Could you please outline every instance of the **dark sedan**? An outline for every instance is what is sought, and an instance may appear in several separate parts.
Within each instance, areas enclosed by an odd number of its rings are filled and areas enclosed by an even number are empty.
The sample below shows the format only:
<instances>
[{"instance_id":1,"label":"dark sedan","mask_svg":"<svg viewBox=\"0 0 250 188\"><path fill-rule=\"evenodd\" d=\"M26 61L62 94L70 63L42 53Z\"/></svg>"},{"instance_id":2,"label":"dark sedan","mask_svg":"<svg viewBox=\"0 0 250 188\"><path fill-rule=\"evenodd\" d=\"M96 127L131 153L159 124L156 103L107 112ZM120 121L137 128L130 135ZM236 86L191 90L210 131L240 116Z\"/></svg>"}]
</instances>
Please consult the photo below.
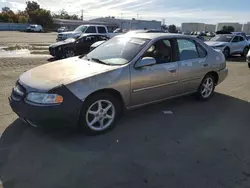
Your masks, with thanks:
<instances>
[{"instance_id":1,"label":"dark sedan","mask_svg":"<svg viewBox=\"0 0 250 188\"><path fill-rule=\"evenodd\" d=\"M98 41L105 41L109 39L107 36L99 34L84 34L77 38L78 39L70 38L63 41L57 42L49 46L49 51L51 55L57 58L65 58L72 57L78 55L82 55L88 53L92 44Z\"/></svg>"}]
</instances>

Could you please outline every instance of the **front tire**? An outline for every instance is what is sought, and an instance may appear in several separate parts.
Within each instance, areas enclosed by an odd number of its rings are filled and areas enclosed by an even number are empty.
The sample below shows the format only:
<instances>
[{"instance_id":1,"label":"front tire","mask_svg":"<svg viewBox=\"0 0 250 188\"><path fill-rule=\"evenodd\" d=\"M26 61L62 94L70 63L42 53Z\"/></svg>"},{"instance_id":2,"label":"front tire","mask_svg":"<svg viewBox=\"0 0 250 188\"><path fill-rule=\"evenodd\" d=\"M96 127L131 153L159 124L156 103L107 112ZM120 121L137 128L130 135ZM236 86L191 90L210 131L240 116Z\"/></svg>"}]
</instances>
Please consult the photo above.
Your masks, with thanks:
<instances>
[{"instance_id":1,"label":"front tire","mask_svg":"<svg viewBox=\"0 0 250 188\"><path fill-rule=\"evenodd\" d=\"M248 53L249 49L249 47L245 47L242 54L241 55L242 57L246 57Z\"/></svg>"},{"instance_id":2,"label":"front tire","mask_svg":"<svg viewBox=\"0 0 250 188\"><path fill-rule=\"evenodd\" d=\"M230 55L230 50L227 46L223 51L223 53L225 57L225 59L228 59Z\"/></svg>"},{"instance_id":3,"label":"front tire","mask_svg":"<svg viewBox=\"0 0 250 188\"><path fill-rule=\"evenodd\" d=\"M250 63L248 63L248 67L250 68Z\"/></svg>"},{"instance_id":4,"label":"front tire","mask_svg":"<svg viewBox=\"0 0 250 188\"><path fill-rule=\"evenodd\" d=\"M116 124L117 121L121 115L122 111L122 103L117 98L112 95L104 93L100 94L97 94L92 96L86 100L83 107L81 111L80 118L79 127L83 130L85 134L90 135L95 135L104 133L114 128Z\"/></svg>"},{"instance_id":5,"label":"front tire","mask_svg":"<svg viewBox=\"0 0 250 188\"><path fill-rule=\"evenodd\" d=\"M202 101L206 101L210 99L213 96L215 87L215 80L212 74L209 74L205 76L202 81L198 89L197 94L198 99Z\"/></svg>"},{"instance_id":6,"label":"front tire","mask_svg":"<svg viewBox=\"0 0 250 188\"><path fill-rule=\"evenodd\" d=\"M65 52L65 58L67 58L75 56L75 54L73 50L71 49L66 49Z\"/></svg>"}]
</instances>

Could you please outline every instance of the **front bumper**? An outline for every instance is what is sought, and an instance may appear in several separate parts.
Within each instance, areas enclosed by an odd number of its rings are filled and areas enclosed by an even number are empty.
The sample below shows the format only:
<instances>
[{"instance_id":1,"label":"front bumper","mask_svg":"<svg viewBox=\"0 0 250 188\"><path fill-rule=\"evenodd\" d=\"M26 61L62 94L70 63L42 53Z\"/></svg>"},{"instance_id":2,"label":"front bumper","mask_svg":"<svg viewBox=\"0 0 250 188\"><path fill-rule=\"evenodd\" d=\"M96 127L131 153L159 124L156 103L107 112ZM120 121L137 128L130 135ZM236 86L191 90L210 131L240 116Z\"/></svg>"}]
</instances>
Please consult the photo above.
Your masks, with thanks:
<instances>
[{"instance_id":1,"label":"front bumper","mask_svg":"<svg viewBox=\"0 0 250 188\"><path fill-rule=\"evenodd\" d=\"M217 85L224 81L228 75L228 69L226 68L222 70L217 72L218 74L218 81Z\"/></svg>"},{"instance_id":2,"label":"front bumper","mask_svg":"<svg viewBox=\"0 0 250 188\"><path fill-rule=\"evenodd\" d=\"M63 126L70 126L77 127L78 121L79 116L82 105L82 101L79 99L64 86L60 87L48 93L54 93L56 92L64 97L64 102L59 105L36 105L25 102L25 96L20 98L16 97L16 95L12 90L12 94L9 98L9 103L13 111L23 120L36 127L49 125L49 126L53 125L58 126L56 125Z\"/></svg>"}]
</instances>

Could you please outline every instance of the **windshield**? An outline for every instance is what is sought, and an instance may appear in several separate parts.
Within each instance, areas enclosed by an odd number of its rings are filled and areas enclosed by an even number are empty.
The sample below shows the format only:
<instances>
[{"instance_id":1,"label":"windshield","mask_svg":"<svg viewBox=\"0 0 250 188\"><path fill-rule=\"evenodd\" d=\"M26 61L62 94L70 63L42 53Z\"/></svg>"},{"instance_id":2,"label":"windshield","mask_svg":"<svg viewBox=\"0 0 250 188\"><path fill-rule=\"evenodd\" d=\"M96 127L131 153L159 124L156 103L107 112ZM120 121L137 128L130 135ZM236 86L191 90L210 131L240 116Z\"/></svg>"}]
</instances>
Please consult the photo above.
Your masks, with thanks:
<instances>
[{"instance_id":1,"label":"windshield","mask_svg":"<svg viewBox=\"0 0 250 188\"><path fill-rule=\"evenodd\" d=\"M77 27L74 31L80 32L78 31L84 32L85 32L85 31L87 28L87 26L81 26Z\"/></svg>"},{"instance_id":2,"label":"windshield","mask_svg":"<svg viewBox=\"0 0 250 188\"><path fill-rule=\"evenodd\" d=\"M215 41L226 42L230 42L232 40L233 36L227 35L218 35L210 39L210 41Z\"/></svg>"},{"instance_id":3,"label":"windshield","mask_svg":"<svg viewBox=\"0 0 250 188\"><path fill-rule=\"evenodd\" d=\"M87 58L92 59L92 58L97 59L107 64L118 65L126 64L127 63L132 60L143 47L147 44L149 40L145 39L133 38L124 36L122 37L116 37L109 40L89 53L88 55L87 53Z\"/></svg>"}]
</instances>

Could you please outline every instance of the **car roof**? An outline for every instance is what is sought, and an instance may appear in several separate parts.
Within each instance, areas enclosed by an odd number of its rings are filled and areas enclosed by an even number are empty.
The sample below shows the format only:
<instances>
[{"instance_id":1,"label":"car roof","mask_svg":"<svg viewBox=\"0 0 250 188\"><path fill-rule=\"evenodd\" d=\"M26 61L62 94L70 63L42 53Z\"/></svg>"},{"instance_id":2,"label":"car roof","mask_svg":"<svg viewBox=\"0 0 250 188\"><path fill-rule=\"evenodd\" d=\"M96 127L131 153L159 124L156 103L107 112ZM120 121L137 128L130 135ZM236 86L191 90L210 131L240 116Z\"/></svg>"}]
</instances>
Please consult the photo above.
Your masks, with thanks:
<instances>
[{"instance_id":1,"label":"car roof","mask_svg":"<svg viewBox=\"0 0 250 188\"><path fill-rule=\"evenodd\" d=\"M192 37L188 35L178 34L164 33L160 33L161 32L157 33L128 33L123 35L119 35L116 37L123 36L129 36L135 38L151 39L160 38L160 37L175 38L190 38Z\"/></svg>"}]
</instances>

